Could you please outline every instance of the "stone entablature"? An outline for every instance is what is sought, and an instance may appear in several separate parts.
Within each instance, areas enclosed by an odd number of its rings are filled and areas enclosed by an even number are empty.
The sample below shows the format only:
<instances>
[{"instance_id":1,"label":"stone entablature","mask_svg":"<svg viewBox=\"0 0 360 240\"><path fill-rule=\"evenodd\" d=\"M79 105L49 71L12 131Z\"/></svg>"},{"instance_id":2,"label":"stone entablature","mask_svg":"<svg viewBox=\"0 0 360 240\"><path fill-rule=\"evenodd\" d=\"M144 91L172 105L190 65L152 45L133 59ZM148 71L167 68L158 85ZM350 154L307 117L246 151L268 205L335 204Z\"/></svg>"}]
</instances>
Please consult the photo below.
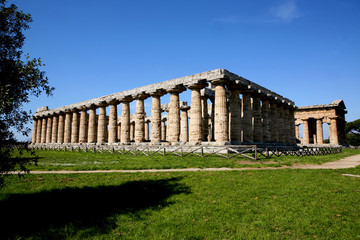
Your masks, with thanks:
<instances>
[{"instance_id":1,"label":"stone entablature","mask_svg":"<svg viewBox=\"0 0 360 240\"><path fill-rule=\"evenodd\" d=\"M232 82L237 86L244 89L249 90L256 92L265 97L270 97L277 101L290 105L295 105L294 102L282 96L246 79L239 76L228 71L224 69L217 69L215 70L209 71L202 73L192 75L174 79L141 87L116 93L97 98L61 107L49 110L41 110L41 112L36 112L33 117L39 117L46 116L49 114L57 114L68 109L72 109L79 108L85 106L89 108L93 105L99 106L98 105L104 102L109 104L110 102L115 100L122 101L129 96L133 97L141 93L145 93L150 95L157 92L160 89L164 89L165 91L169 91L179 85L189 86L201 80L204 80L208 82L211 82L218 79L225 79Z\"/></svg>"},{"instance_id":2,"label":"stone entablature","mask_svg":"<svg viewBox=\"0 0 360 240\"><path fill-rule=\"evenodd\" d=\"M328 104L316 105L299 107L295 110L294 117L295 117L296 135L297 139L300 139L299 134L299 125L303 123L303 135L302 144L306 145L309 144L323 144L323 123L327 123L329 126L329 136L330 144L337 145L345 143L345 114L347 113L345 105L343 100L336 100Z\"/></svg>"},{"instance_id":3,"label":"stone entablature","mask_svg":"<svg viewBox=\"0 0 360 240\"><path fill-rule=\"evenodd\" d=\"M259 85L223 69L219 69L210 71L137 88L49 110L46 106L34 114L33 143L84 143L111 144L118 143L127 144L133 141L137 143L149 141L153 144L159 144L162 140L172 144L182 143L199 144L203 141L214 141L220 145L231 143L235 144L248 143L262 143L266 142L291 144L295 143L294 111L296 107L292 101ZM179 94L187 89L191 90L191 104L180 101ZM143 101L148 98L152 98L151 116L147 119ZM161 97L166 94L170 94L170 102L166 104L161 104ZM129 105L131 101L136 101L136 112L131 114ZM118 104L122 104L121 115L117 113ZM166 117L161 113L167 111ZM110 108L109 115L105 112ZM209 99L212 104L207 104Z\"/></svg>"}]
</instances>

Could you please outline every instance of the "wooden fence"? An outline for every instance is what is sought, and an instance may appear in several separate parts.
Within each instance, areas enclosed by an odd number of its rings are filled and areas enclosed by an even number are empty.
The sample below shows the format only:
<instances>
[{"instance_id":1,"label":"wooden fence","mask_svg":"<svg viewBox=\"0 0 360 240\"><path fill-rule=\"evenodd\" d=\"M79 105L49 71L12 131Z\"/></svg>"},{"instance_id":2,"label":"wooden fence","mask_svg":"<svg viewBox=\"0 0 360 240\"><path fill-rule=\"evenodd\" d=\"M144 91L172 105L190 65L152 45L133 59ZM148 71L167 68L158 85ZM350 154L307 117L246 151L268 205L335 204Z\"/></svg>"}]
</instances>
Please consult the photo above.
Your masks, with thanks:
<instances>
[{"instance_id":1,"label":"wooden fence","mask_svg":"<svg viewBox=\"0 0 360 240\"><path fill-rule=\"evenodd\" d=\"M202 157L217 156L227 158L231 158L239 156L254 160L258 160L260 158L265 158L278 157L282 155L288 156L308 156L334 154L342 151L342 147L309 147L287 146L268 146L246 145L236 145L214 146L203 145L197 146L188 146L184 145L170 146L163 145L161 146L139 145L79 145L49 144L41 144L39 145L30 145L30 148L34 149L45 150L68 151L85 152L123 154L122 155L129 154L135 156L153 156L158 154L166 156L169 155L173 155L181 157L185 157L191 154Z\"/></svg>"}]
</instances>

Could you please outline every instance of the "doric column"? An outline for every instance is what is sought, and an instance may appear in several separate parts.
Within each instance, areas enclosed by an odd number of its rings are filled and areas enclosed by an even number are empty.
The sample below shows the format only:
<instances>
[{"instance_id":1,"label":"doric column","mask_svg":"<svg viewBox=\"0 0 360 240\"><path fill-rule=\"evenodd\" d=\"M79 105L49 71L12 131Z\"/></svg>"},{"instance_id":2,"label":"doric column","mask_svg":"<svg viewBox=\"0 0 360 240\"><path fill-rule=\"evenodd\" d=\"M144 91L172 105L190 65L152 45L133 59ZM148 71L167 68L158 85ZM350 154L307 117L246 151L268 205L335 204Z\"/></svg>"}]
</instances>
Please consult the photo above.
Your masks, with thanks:
<instances>
[{"instance_id":1,"label":"doric column","mask_svg":"<svg viewBox=\"0 0 360 240\"><path fill-rule=\"evenodd\" d=\"M87 142L90 143L96 143L97 139L97 128L96 117L97 119L96 113L96 109L97 107L93 104L89 106L89 116L88 133Z\"/></svg>"},{"instance_id":2,"label":"doric column","mask_svg":"<svg viewBox=\"0 0 360 240\"><path fill-rule=\"evenodd\" d=\"M130 119L130 141L134 141L135 135L135 120L130 117L131 121Z\"/></svg>"},{"instance_id":3,"label":"doric column","mask_svg":"<svg viewBox=\"0 0 360 240\"><path fill-rule=\"evenodd\" d=\"M267 143L271 142L270 121L271 123L270 116L270 105L269 100L265 99L262 100L262 105L261 110L263 121L263 142Z\"/></svg>"},{"instance_id":4,"label":"doric column","mask_svg":"<svg viewBox=\"0 0 360 240\"><path fill-rule=\"evenodd\" d=\"M118 141L121 142L121 123L119 119L118 122L117 126L118 136Z\"/></svg>"},{"instance_id":5,"label":"doric column","mask_svg":"<svg viewBox=\"0 0 360 240\"><path fill-rule=\"evenodd\" d=\"M253 98L253 111L252 109L253 117L253 141L259 143L263 142L263 138L262 119L260 100L260 97L256 95Z\"/></svg>"},{"instance_id":6,"label":"doric column","mask_svg":"<svg viewBox=\"0 0 360 240\"><path fill-rule=\"evenodd\" d=\"M182 111L181 114L181 123L180 140L181 142L185 143L189 141L189 137L188 122L188 111L190 108L190 107L186 105L182 105L180 109Z\"/></svg>"},{"instance_id":7,"label":"doric column","mask_svg":"<svg viewBox=\"0 0 360 240\"><path fill-rule=\"evenodd\" d=\"M280 142L279 141L278 127L277 120L277 105L275 101L271 101L270 104L270 117L271 121L270 124L271 138L271 142L276 143Z\"/></svg>"},{"instance_id":8,"label":"doric column","mask_svg":"<svg viewBox=\"0 0 360 240\"><path fill-rule=\"evenodd\" d=\"M72 112L68 109L66 110L65 111L65 122L64 139L64 143L70 143L71 141L71 129L72 125L71 127L72 117Z\"/></svg>"},{"instance_id":9,"label":"doric column","mask_svg":"<svg viewBox=\"0 0 360 240\"><path fill-rule=\"evenodd\" d=\"M107 128L107 120L106 111L107 103L105 102L100 102L102 103L98 104L99 110L98 120L97 133L97 144L102 144L106 142Z\"/></svg>"},{"instance_id":10,"label":"doric column","mask_svg":"<svg viewBox=\"0 0 360 240\"><path fill-rule=\"evenodd\" d=\"M335 117L331 117L330 120L330 125L331 123L329 130L330 128L330 144L337 145L339 144L337 126L337 118Z\"/></svg>"},{"instance_id":11,"label":"doric column","mask_svg":"<svg viewBox=\"0 0 360 240\"><path fill-rule=\"evenodd\" d=\"M215 109L214 118L214 136L215 140L218 145L222 145L228 142L229 141L228 136L229 138L229 119L228 114L227 101L225 85L228 81L227 79L216 79L211 82L212 85L215 85L215 96L214 111ZM192 104L191 106L191 110L193 108ZM191 117L192 119L192 114Z\"/></svg>"},{"instance_id":12,"label":"doric column","mask_svg":"<svg viewBox=\"0 0 360 240\"><path fill-rule=\"evenodd\" d=\"M71 143L78 143L79 141L79 110L75 108L75 109L72 110L72 121L71 138Z\"/></svg>"},{"instance_id":13,"label":"doric column","mask_svg":"<svg viewBox=\"0 0 360 240\"><path fill-rule=\"evenodd\" d=\"M167 115L168 121L167 120L168 139L170 143L170 144L174 144L178 142L179 142L180 132L180 113L179 94L182 92L186 90L186 88L182 85L178 85L167 91L170 93L170 99L168 117Z\"/></svg>"},{"instance_id":14,"label":"doric column","mask_svg":"<svg viewBox=\"0 0 360 240\"><path fill-rule=\"evenodd\" d=\"M299 128L299 124L297 124L295 125L295 129L296 133L295 131L296 137L298 139L300 139L300 133Z\"/></svg>"},{"instance_id":15,"label":"doric column","mask_svg":"<svg viewBox=\"0 0 360 240\"><path fill-rule=\"evenodd\" d=\"M317 144L323 144L323 127L322 118L317 118L316 121L316 128Z\"/></svg>"},{"instance_id":16,"label":"doric column","mask_svg":"<svg viewBox=\"0 0 360 240\"><path fill-rule=\"evenodd\" d=\"M187 86L191 91L192 89L191 96L191 100L190 121L189 142L192 145L196 144L200 144L202 141L203 136L202 131L202 122L201 101L201 97L200 90L208 85L205 81L199 81Z\"/></svg>"},{"instance_id":17,"label":"doric column","mask_svg":"<svg viewBox=\"0 0 360 240\"><path fill-rule=\"evenodd\" d=\"M294 106L290 106L289 109L289 118L290 134L290 143L295 144L297 143L295 128L295 123Z\"/></svg>"},{"instance_id":18,"label":"doric column","mask_svg":"<svg viewBox=\"0 0 360 240\"><path fill-rule=\"evenodd\" d=\"M203 137L203 141L208 141L209 129L209 121L208 106L207 102L208 98L205 91L201 91L201 99L202 117L202 125ZM203 90L205 90L204 88Z\"/></svg>"},{"instance_id":19,"label":"doric column","mask_svg":"<svg viewBox=\"0 0 360 240\"><path fill-rule=\"evenodd\" d=\"M37 127L37 118L36 120L33 116L32 120L33 118L33 122L32 137L32 144L35 144L36 143Z\"/></svg>"},{"instance_id":20,"label":"doric column","mask_svg":"<svg viewBox=\"0 0 360 240\"><path fill-rule=\"evenodd\" d=\"M135 124L135 143L144 142L145 140L145 118L146 112L145 114L144 100L148 98L150 96L149 95L143 92L135 96L136 102Z\"/></svg>"},{"instance_id":21,"label":"doric column","mask_svg":"<svg viewBox=\"0 0 360 240\"><path fill-rule=\"evenodd\" d=\"M279 139L278 140L279 143L283 143L285 142L284 125L284 111L283 104L281 103L279 103L277 107L277 126Z\"/></svg>"},{"instance_id":22,"label":"doric column","mask_svg":"<svg viewBox=\"0 0 360 240\"><path fill-rule=\"evenodd\" d=\"M47 125L47 117L43 117L42 119L41 130L41 143L46 143L46 139Z\"/></svg>"},{"instance_id":23,"label":"doric column","mask_svg":"<svg viewBox=\"0 0 360 240\"><path fill-rule=\"evenodd\" d=\"M80 120L79 137L79 142L82 143L87 143L88 127L87 119L88 117L87 110L88 110L86 106L82 106L80 109Z\"/></svg>"},{"instance_id":24,"label":"doric column","mask_svg":"<svg viewBox=\"0 0 360 240\"><path fill-rule=\"evenodd\" d=\"M229 115L230 119L230 130L231 142L235 144L239 144L241 141L241 127L242 123L241 122L241 100L239 94L239 88L238 90L236 86L230 86L231 93L230 96L230 111Z\"/></svg>"},{"instance_id":25,"label":"doric column","mask_svg":"<svg viewBox=\"0 0 360 240\"><path fill-rule=\"evenodd\" d=\"M283 113L284 125L284 142L288 144L289 143L291 143L291 137L290 126L289 111L289 107L288 105L284 105Z\"/></svg>"},{"instance_id":26,"label":"doric column","mask_svg":"<svg viewBox=\"0 0 360 240\"><path fill-rule=\"evenodd\" d=\"M303 139L302 144L304 145L309 144L309 128L308 119L302 119L303 123Z\"/></svg>"},{"instance_id":27,"label":"doric column","mask_svg":"<svg viewBox=\"0 0 360 240\"><path fill-rule=\"evenodd\" d=\"M253 136L252 117L251 99L251 95L250 92L244 91L246 92L242 92L242 115L243 135L243 142L245 142L249 143L253 142Z\"/></svg>"},{"instance_id":28,"label":"doric column","mask_svg":"<svg viewBox=\"0 0 360 240\"><path fill-rule=\"evenodd\" d=\"M213 99L210 99L212 103L211 104L211 123L209 127L209 141L215 141L215 133L214 135L215 131L215 97L211 98Z\"/></svg>"},{"instance_id":29,"label":"doric column","mask_svg":"<svg viewBox=\"0 0 360 240\"><path fill-rule=\"evenodd\" d=\"M161 113L162 111L161 106L161 102L160 97L164 95L166 93L163 89L159 89L155 92L151 93L152 99L151 119L151 144L156 144L160 143L161 139Z\"/></svg>"},{"instance_id":30,"label":"doric column","mask_svg":"<svg viewBox=\"0 0 360 240\"><path fill-rule=\"evenodd\" d=\"M167 128L166 124L167 118L166 116L162 116L161 123L161 139L162 141L166 141L167 139L167 133L166 129L167 131L166 126Z\"/></svg>"},{"instance_id":31,"label":"doric column","mask_svg":"<svg viewBox=\"0 0 360 240\"><path fill-rule=\"evenodd\" d=\"M149 141L150 137L149 139L149 127L150 119L146 118L145 121L145 141Z\"/></svg>"},{"instance_id":32,"label":"doric column","mask_svg":"<svg viewBox=\"0 0 360 240\"><path fill-rule=\"evenodd\" d=\"M52 133L51 142L53 143L57 143L58 129L58 120L59 122L58 117L59 117L58 114L54 114L53 116L52 123Z\"/></svg>"},{"instance_id":33,"label":"doric column","mask_svg":"<svg viewBox=\"0 0 360 240\"><path fill-rule=\"evenodd\" d=\"M42 125L42 118L38 118L37 120L37 124L36 139L36 143L41 143L41 139Z\"/></svg>"},{"instance_id":34,"label":"doric column","mask_svg":"<svg viewBox=\"0 0 360 240\"><path fill-rule=\"evenodd\" d=\"M46 136L46 143L51 143L52 131L52 116L49 115L47 119Z\"/></svg>"},{"instance_id":35,"label":"doric column","mask_svg":"<svg viewBox=\"0 0 360 240\"><path fill-rule=\"evenodd\" d=\"M116 143L118 138L117 133L117 107L119 103L119 101L117 100L113 100L109 102L110 106L109 123L108 142L109 144L114 143Z\"/></svg>"},{"instance_id":36,"label":"doric column","mask_svg":"<svg viewBox=\"0 0 360 240\"><path fill-rule=\"evenodd\" d=\"M124 144L129 144L130 142L130 102L134 99L130 96L127 96L122 99L121 98L122 105L122 109L121 128L121 143Z\"/></svg>"},{"instance_id":37,"label":"doric column","mask_svg":"<svg viewBox=\"0 0 360 240\"><path fill-rule=\"evenodd\" d=\"M65 116L64 112L60 112L59 115L58 132L57 144L58 143L64 143L65 124Z\"/></svg>"}]
</instances>

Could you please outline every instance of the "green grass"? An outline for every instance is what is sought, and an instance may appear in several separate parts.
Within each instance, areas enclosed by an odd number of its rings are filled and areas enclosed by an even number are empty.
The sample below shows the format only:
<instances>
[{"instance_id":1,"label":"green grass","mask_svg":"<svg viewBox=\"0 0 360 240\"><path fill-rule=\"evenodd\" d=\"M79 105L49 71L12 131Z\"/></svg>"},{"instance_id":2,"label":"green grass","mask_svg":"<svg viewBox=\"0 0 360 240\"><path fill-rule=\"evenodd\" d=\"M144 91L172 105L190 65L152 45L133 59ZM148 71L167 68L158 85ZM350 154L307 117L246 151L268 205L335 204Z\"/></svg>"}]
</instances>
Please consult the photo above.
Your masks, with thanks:
<instances>
[{"instance_id":1,"label":"green grass","mask_svg":"<svg viewBox=\"0 0 360 240\"><path fill-rule=\"evenodd\" d=\"M0 238L6 238L97 239L264 239L360 239L360 179L342 176L342 173L360 174L360 167L352 169L338 170L292 170L288 169L252 171L160 173L134 174L58 174L29 175L22 179L12 175L6 179L6 185L0 196L1 228Z\"/></svg>"},{"instance_id":2,"label":"green grass","mask_svg":"<svg viewBox=\"0 0 360 240\"><path fill-rule=\"evenodd\" d=\"M149 157L143 156L135 156L130 154L122 155L118 153L115 154L109 153L75 152L51 151L43 151L37 150L36 152L39 157L38 166L33 166L29 168L32 170L106 170L151 169L187 168L212 168L227 167L231 168L250 167L273 167L290 166L294 164L304 164L308 163L315 164L320 164L326 162L338 160L351 155L360 154L360 150L352 149L343 149L342 153L318 156L288 156L272 157L268 159L262 158L259 160L252 160L239 156L229 159L217 156L212 156L204 158L193 155L189 155L185 157L180 157L173 155L165 156L161 155L157 155Z\"/></svg>"}]
</instances>

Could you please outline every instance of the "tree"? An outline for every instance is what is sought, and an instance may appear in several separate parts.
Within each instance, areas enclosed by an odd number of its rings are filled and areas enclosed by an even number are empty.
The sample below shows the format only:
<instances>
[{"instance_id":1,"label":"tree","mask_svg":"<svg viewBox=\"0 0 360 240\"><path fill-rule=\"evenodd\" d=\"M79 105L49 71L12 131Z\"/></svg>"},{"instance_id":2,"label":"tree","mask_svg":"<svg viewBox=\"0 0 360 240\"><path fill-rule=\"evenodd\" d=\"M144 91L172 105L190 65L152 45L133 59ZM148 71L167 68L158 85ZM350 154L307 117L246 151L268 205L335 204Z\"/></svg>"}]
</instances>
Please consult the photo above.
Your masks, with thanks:
<instances>
[{"instance_id":1,"label":"tree","mask_svg":"<svg viewBox=\"0 0 360 240\"><path fill-rule=\"evenodd\" d=\"M346 123L345 129L346 133L346 137L347 141L348 144L354 146L360 146L360 119L354 121Z\"/></svg>"},{"instance_id":2,"label":"tree","mask_svg":"<svg viewBox=\"0 0 360 240\"><path fill-rule=\"evenodd\" d=\"M31 119L31 111L24 111L23 104L29 102L30 95L38 97L44 91L48 96L52 94L54 88L49 86L48 78L45 76L45 72L39 69L44 66L40 58L33 58L32 60L28 54L24 55L22 49L25 38L23 31L29 29L29 24L32 20L31 15L23 12L13 4L7 7L6 0L0 0L0 160L0 186L2 186L4 175L16 167L26 172L26 164L30 164L26 159L16 158L11 158L11 148L6 147L7 144L15 141L14 135L10 129L12 128L26 136L31 132L29 128L25 126Z\"/></svg>"}]
</instances>

